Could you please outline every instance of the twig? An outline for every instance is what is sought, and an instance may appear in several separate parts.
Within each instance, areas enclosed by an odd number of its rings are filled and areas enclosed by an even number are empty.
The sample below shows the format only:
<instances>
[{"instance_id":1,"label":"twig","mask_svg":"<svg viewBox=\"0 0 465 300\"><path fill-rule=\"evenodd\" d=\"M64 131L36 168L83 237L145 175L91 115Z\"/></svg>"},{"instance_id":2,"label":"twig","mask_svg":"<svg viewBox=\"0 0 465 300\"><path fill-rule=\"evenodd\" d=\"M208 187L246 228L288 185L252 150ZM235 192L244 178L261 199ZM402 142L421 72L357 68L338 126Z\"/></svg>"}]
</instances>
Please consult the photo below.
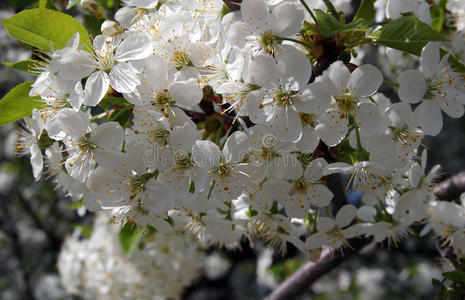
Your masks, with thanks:
<instances>
[{"instance_id":1,"label":"twig","mask_svg":"<svg viewBox=\"0 0 465 300\"><path fill-rule=\"evenodd\" d=\"M372 239L368 238L357 238L349 241L351 248L345 249L343 253L340 251L333 253L329 251L325 251L316 263L310 262L307 263L300 268L269 295L265 298L266 300L295 299L295 297L309 289L314 282L337 267L352 256L357 253L363 248L370 243Z\"/></svg>"},{"instance_id":2,"label":"twig","mask_svg":"<svg viewBox=\"0 0 465 300\"><path fill-rule=\"evenodd\" d=\"M445 201L450 201L458 199L461 193L465 192L465 170L444 181L437 185L434 189L435 194L437 195L438 199Z\"/></svg>"},{"instance_id":3,"label":"twig","mask_svg":"<svg viewBox=\"0 0 465 300\"><path fill-rule=\"evenodd\" d=\"M233 11L240 10L240 3L243 1L241 0L223 0L223 1L228 7L230 11Z\"/></svg>"}]
</instances>

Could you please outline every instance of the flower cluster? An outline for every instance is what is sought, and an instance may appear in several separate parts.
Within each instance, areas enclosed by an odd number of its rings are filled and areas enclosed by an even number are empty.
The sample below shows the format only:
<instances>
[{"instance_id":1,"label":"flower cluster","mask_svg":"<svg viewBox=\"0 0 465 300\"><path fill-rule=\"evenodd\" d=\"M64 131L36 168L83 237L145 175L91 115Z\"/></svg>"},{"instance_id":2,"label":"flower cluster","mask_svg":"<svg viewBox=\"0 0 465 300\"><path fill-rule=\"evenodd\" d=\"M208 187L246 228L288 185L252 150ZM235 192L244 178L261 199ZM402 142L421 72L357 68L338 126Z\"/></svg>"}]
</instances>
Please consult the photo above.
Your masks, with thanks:
<instances>
[{"instance_id":1,"label":"flower cluster","mask_svg":"<svg viewBox=\"0 0 465 300\"><path fill-rule=\"evenodd\" d=\"M65 242L58 258L57 266L64 286L68 293L81 296L85 299L176 299L180 298L185 287L198 277L201 266L201 261L204 255L194 247L183 236L165 235L156 232L144 239L144 243L138 247L127 257L123 251L118 240L119 226L114 225L106 214L97 215L91 236L87 239L80 238L80 230L76 230Z\"/></svg>"},{"instance_id":2,"label":"flower cluster","mask_svg":"<svg viewBox=\"0 0 465 300\"><path fill-rule=\"evenodd\" d=\"M243 239L253 240L260 238L285 252L288 241L304 252L316 252L323 247L335 249L348 245L348 239L364 236L395 245L408 234L410 225L431 218L429 211L434 200L433 184L438 175L437 167L425 175L426 155L422 142L424 135L437 135L442 129L442 111L454 119L464 115L465 79L449 65L449 55L441 56L439 42L430 42L422 49L420 69L407 69L397 74L399 103L378 92L385 81L382 73L375 65L349 62L341 56L333 58L322 71L321 57L329 60L326 45L334 40L321 35L310 12L320 6L299 1L243 0L239 11L229 12L220 0L158 1L126 0L113 21L104 21L101 35L94 37L91 45L84 45L76 33L65 48L47 53L38 67L39 74L29 94L40 97L43 107L34 111L32 118L26 119L18 149L30 154L35 177L40 178L44 164L58 186L93 210L110 210L115 220L145 228L148 224L163 233L176 232L193 235L203 246L214 245L238 248ZM394 19L409 14L431 23L428 3L419 0L403 1L389 0L383 14ZM335 203L334 190L328 187L337 174L347 174L347 188L364 193L360 204ZM360 35L341 32L347 46Z\"/></svg>"}]
</instances>

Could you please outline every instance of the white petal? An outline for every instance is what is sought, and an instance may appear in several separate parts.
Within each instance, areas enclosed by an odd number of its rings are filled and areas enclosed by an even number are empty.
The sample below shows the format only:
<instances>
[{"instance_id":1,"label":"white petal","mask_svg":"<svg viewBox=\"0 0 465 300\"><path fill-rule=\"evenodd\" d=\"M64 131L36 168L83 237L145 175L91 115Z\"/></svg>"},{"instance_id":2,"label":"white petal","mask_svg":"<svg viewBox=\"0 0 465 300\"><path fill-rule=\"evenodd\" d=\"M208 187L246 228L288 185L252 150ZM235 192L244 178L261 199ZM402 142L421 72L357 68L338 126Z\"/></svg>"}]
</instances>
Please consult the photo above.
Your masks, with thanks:
<instances>
[{"instance_id":1,"label":"white petal","mask_svg":"<svg viewBox=\"0 0 465 300\"><path fill-rule=\"evenodd\" d=\"M249 137L245 133L240 131L236 131L227 139L223 149L223 153L226 161L230 161L237 162L242 161L247 155L249 153L250 141Z\"/></svg>"},{"instance_id":2,"label":"white petal","mask_svg":"<svg viewBox=\"0 0 465 300\"><path fill-rule=\"evenodd\" d=\"M222 155L221 151L217 145L210 141L199 141L199 140L194 143L192 150L192 159L199 167L204 169L209 170L213 169L213 167L218 166Z\"/></svg>"},{"instance_id":3,"label":"white petal","mask_svg":"<svg viewBox=\"0 0 465 300\"><path fill-rule=\"evenodd\" d=\"M336 226L336 222L332 219L327 217L321 217L317 219L317 228L318 232L327 232L331 230Z\"/></svg>"},{"instance_id":4,"label":"white petal","mask_svg":"<svg viewBox=\"0 0 465 300\"><path fill-rule=\"evenodd\" d=\"M96 127L91 133L90 141L99 147L110 150L120 150L125 134L123 129L118 122L106 122Z\"/></svg>"},{"instance_id":5,"label":"white petal","mask_svg":"<svg viewBox=\"0 0 465 300\"><path fill-rule=\"evenodd\" d=\"M151 55L153 50L151 37L146 34L142 33L135 33L137 34L132 34L127 37L120 43L115 52L115 59L120 62L132 60L138 60L143 59Z\"/></svg>"},{"instance_id":6,"label":"white petal","mask_svg":"<svg viewBox=\"0 0 465 300\"><path fill-rule=\"evenodd\" d=\"M424 173L421 167L418 163L415 163L409 170L409 180L412 187L416 189L417 188L419 184L421 179L424 177Z\"/></svg>"},{"instance_id":7,"label":"white petal","mask_svg":"<svg viewBox=\"0 0 465 300\"><path fill-rule=\"evenodd\" d=\"M264 31L271 28L270 23L270 14L269 9L266 3L262 0L248 0L241 3L241 12L243 20L247 23L251 25L255 30L255 26L259 26L259 31Z\"/></svg>"},{"instance_id":8,"label":"white petal","mask_svg":"<svg viewBox=\"0 0 465 300\"><path fill-rule=\"evenodd\" d=\"M41 151L38 146L35 143L31 148L31 156L30 160L33 171L34 178L37 180L40 179L43 167L43 159Z\"/></svg>"},{"instance_id":9,"label":"white petal","mask_svg":"<svg viewBox=\"0 0 465 300\"><path fill-rule=\"evenodd\" d=\"M423 98L427 90L427 85L424 78L421 73L416 70L405 70L400 74L398 78L399 86L398 92L399 98L403 101L410 103L416 103L420 102Z\"/></svg>"},{"instance_id":10,"label":"white petal","mask_svg":"<svg viewBox=\"0 0 465 300\"><path fill-rule=\"evenodd\" d=\"M305 15L304 10L297 6L296 3L289 2L285 2L275 7L272 11L271 18L271 23L272 31L273 35L284 37L293 35L298 33L302 26L304 19Z\"/></svg>"},{"instance_id":11,"label":"white petal","mask_svg":"<svg viewBox=\"0 0 465 300\"><path fill-rule=\"evenodd\" d=\"M298 150L304 153L313 153L316 148L318 145L320 140L316 133L314 128L307 126L303 128L303 131L301 139L297 142L297 146Z\"/></svg>"},{"instance_id":12,"label":"white petal","mask_svg":"<svg viewBox=\"0 0 465 300\"><path fill-rule=\"evenodd\" d=\"M83 104L90 106L96 106L103 98L106 94L108 90L110 84L110 80L107 74L103 71L99 71L94 73L87 79L84 93L85 97Z\"/></svg>"},{"instance_id":13,"label":"white petal","mask_svg":"<svg viewBox=\"0 0 465 300\"><path fill-rule=\"evenodd\" d=\"M191 152L193 144L197 140L201 139L201 135L199 131L197 131L195 125L190 122L186 122L183 126L176 126L172 131L170 135L170 144L174 147L182 150L187 153Z\"/></svg>"},{"instance_id":14,"label":"white petal","mask_svg":"<svg viewBox=\"0 0 465 300\"><path fill-rule=\"evenodd\" d=\"M66 48L61 50L59 61L58 68L59 75L63 78L67 80L72 80L76 81L80 79L89 75L96 68L97 64L96 62L88 52L82 51L75 51L70 48Z\"/></svg>"},{"instance_id":15,"label":"white petal","mask_svg":"<svg viewBox=\"0 0 465 300\"><path fill-rule=\"evenodd\" d=\"M314 160L313 160L307 167L304 174L304 178L309 181L311 182L315 182L319 180L323 175L323 170L327 167L328 163L326 162L324 158L318 158Z\"/></svg>"},{"instance_id":16,"label":"white petal","mask_svg":"<svg viewBox=\"0 0 465 300\"><path fill-rule=\"evenodd\" d=\"M263 92L260 90L256 91L253 91L248 94L245 99L246 103L246 108L249 114L250 119L253 123L258 124L264 124L266 121L266 115L264 110L261 106L261 104L263 100Z\"/></svg>"},{"instance_id":17,"label":"white petal","mask_svg":"<svg viewBox=\"0 0 465 300\"><path fill-rule=\"evenodd\" d=\"M364 205L358 209L357 216L363 220L369 222L374 223L375 221L374 217L375 217L377 213L375 208L371 206L365 205Z\"/></svg>"},{"instance_id":18,"label":"white petal","mask_svg":"<svg viewBox=\"0 0 465 300\"><path fill-rule=\"evenodd\" d=\"M442 110L448 115L453 118L459 118L463 116L464 112L464 107L459 101L452 99L448 99L447 98L439 100L439 104Z\"/></svg>"},{"instance_id":19,"label":"white petal","mask_svg":"<svg viewBox=\"0 0 465 300\"><path fill-rule=\"evenodd\" d=\"M314 186L309 187L309 192L308 190L306 194L310 196L310 200L312 204L318 207L325 207L329 205L334 195L333 194L325 185L318 184L312 185Z\"/></svg>"},{"instance_id":20,"label":"white petal","mask_svg":"<svg viewBox=\"0 0 465 300\"><path fill-rule=\"evenodd\" d=\"M357 214L357 210L355 206L350 204L346 204L348 205L345 205L341 208L340 209L336 215L336 222L339 228L342 228L348 226L352 221L356 215Z\"/></svg>"},{"instance_id":21,"label":"white petal","mask_svg":"<svg viewBox=\"0 0 465 300\"><path fill-rule=\"evenodd\" d=\"M335 163L332 163L327 166L326 167L324 171L324 176L336 173L351 174L354 170L354 166L343 162L339 162Z\"/></svg>"},{"instance_id":22,"label":"white petal","mask_svg":"<svg viewBox=\"0 0 465 300\"><path fill-rule=\"evenodd\" d=\"M169 89L169 95L175 99L176 103L185 106L193 106L199 104L203 96L202 90L198 84L196 78L191 78L186 81L175 82L169 86L168 91Z\"/></svg>"},{"instance_id":23,"label":"white petal","mask_svg":"<svg viewBox=\"0 0 465 300\"><path fill-rule=\"evenodd\" d=\"M354 97L367 97L373 95L379 88L383 82L383 76L381 72L374 66L369 64L365 64L354 70L351 75L350 86L351 92Z\"/></svg>"},{"instance_id":24,"label":"white petal","mask_svg":"<svg viewBox=\"0 0 465 300\"><path fill-rule=\"evenodd\" d=\"M151 179L144 186L145 190L143 199L141 199L143 208L145 208L152 212L157 214L162 215L165 211L170 210L174 207L174 196L173 192L169 186L162 183L158 181Z\"/></svg>"},{"instance_id":25,"label":"white petal","mask_svg":"<svg viewBox=\"0 0 465 300\"><path fill-rule=\"evenodd\" d=\"M331 110L326 113L322 114L318 120L318 124L315 128L317 134L320 138L325 144L331 147L338 145L345 137L347 133L348 129L348 122L347 118L341 118L340 114L336 110Z\"/></svg>"},{"instance_id":26,"label":"white petal","mask_svg":"<svg viewBox=\"0 0 465 300\"><path fill-rule=\"evenodd\" d=\"M305 54L299 51L293 51L280 56L278 62L278 70L280 74L280 82L286 86L290 89L296 91L302 89L307 86L309 80L312 74L312 68L311 64L309 60ZM270 72L272 70L266 70L266 72Z\"/></svg>"},{"instance_id":27,"label":"white petal","mask_svg":"<svg viewBox=\"0 0 465 300\"><path fill-rule=\"evenodd\" d=\"M351 78L351 74L349 70L342 61L336 61L326 70L318 81L322 84L327 93L333 96L343 96L349 82Z\"/></svg>"},{"instance_id":28,"label":"white petal","mask_svg":"<svg viewBox=\"0 0 465 300\"><path fill-rule=\"evenodd\" d=\"M443 123L441 110L437 104L430 101L423 101L420 105L416 110L415 113L417 116L421 127L425 133L432 136L436 136L441 131Z\"/></svg>"},{"instance_id":29,"label":"white petal","mask_svg":"<svg viewBox=\"0 0 465 300\"><path fill-rule=\"evenodd\" d=\"M133 67L128 63L122 62L113 67L109 74L110 82L111 86L118 92L123 93L129 93L135 91L136 87L140 84L140 79L138 74L139 72Z\"/></svg>"},{"instance_id":30,"label":"white petal","mask_svg":"<svg viewBox=\"0 0 465 300\"><path fill-rule=\"evenodd\" d=\"M149 220L150 224L160 232L166 234L172 233L173 231L173 230L170 224L161 218L155 216L151 216Z\"/></svg>"},{"instance_id":31,"label":"white petal","mask_svg":"<svg viewBox=\"0 0 465 300\"><path fill-rule=\"evenodd\" d=\"M328 235L320 233L317 233L310 236L306 239L305 246L308 249L316 249L320 248L328 243Z\"/></svg>"},{"instance_id":32,"label":"white petal","mask_svg":"<svg viewBox=\"0 0 465 300\"><path fill-rule=\"evenodd\" d=\"M304 90L299 94L295 95L295 105L298 110L302 112L314 114L318 114L322 113L329 108L331 101L331 97L325 90L320 82L313 82Z\"/></svg>"},{"instance_id":33,"label":"white petal","mask_svg":"<svg viewBox=\"0 0 465 300\"><path fill-rule=\"evenodd\" d=\"M252 77L258 85L262 87L269 88L277 87L280 81L281 75L278 69L278 66L273 57L269 55L260 55L255 57L251 63L250 72Z\"/></svg>"},{"instance_id":34,"label":"white petal","mask_svg":"<svg viewBox=\"0 0 465 300\"><path fill-rule=\"evenodd\" d=\"M375 104L371 103L363 103L358 106L356 117L357 123L362 130L369 135L378 135L382 134L387 130L388 126L387 117Z\"/></svg>"},{"instance_id":35,"label":"white petal","mask_svg":"<svg viewBox=\"0 0 465 300\"><path fill-rule=\"evenodd\" d=\"M440 61L440 42L430 42L422 49L421 56L421 68L423 75L427 78L433 78L437 73Z\"/></svg>"},{"instance_id":36,"label":"white petal","mask_svg":"<svg viewBox=\"0 0 465 300\"><path fill-rule=\"evenodd\" d=\"M299 140L301 138L302 130L302 124L299 115L295 109L289 106L285 106L284 108L276 108L277 112L270 122L270 126L272 130L276 133L276 137L281 140L284 141L294 142Z\"/></svg>"}]
</instances>

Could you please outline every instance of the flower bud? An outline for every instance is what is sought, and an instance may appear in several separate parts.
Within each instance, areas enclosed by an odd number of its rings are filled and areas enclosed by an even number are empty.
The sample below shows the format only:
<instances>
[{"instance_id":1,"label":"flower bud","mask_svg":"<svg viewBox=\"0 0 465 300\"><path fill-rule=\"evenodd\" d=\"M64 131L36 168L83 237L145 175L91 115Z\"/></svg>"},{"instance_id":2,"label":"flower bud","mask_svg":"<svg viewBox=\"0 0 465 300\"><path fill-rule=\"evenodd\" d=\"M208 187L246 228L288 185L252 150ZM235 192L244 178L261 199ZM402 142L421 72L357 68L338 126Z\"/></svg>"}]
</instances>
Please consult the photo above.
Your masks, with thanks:
<instances>
[{"instance_id":1,"label":"flower bud","mask_svg":"<svg viewBox=\"0 0 465 300\"><path fill-rule=\"evenodd\" d=\"M103 7L94 0L81 0L80 4L83 9L93 14L97 19L101 19L105 17L105 12Z\"/></svg>"},{"instance_id":2,"label":"flower bud","mask_svg":"<svg viewBox=\"0 0 465 300\"><path fill-rule=\"evenodd\" d=\"M101 26L101 32L106 36L111 36L118 33L121 33L123 29L118 23L114 21L107 20L103 22Z\"/></svg>"}]
</instances>

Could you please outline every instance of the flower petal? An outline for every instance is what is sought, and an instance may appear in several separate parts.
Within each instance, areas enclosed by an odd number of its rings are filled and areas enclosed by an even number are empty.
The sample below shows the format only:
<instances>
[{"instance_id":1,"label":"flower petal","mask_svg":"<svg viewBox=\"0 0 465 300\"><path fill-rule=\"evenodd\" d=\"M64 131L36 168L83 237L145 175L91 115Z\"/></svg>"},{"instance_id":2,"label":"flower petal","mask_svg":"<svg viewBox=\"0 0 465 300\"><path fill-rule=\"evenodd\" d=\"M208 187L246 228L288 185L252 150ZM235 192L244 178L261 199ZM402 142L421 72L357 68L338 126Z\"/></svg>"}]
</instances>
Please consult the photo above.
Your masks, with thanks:
<instances>
[{"instance_id":1,"label":"flower petal","mask_svg":"<svg viewBox=\"0 0 465 300\"><path fill-rule=\"evenodd\" d=\"M374 66L369 64L365 64L354 70L351 75L350 86L352 96L357 97L367 97L373 95L379 88L383 82L383 76L379 69Z\"/></svg>"},{"instance_id":2,"label":"flower petal","mask_svg":"<svg viewBox=\"0 0 465 300\"><path fill-rule=\"evenodd\" d=\"M110 84L117 92L124 93L129 93L135 91L136 87L140 84L140 79L138 75L138 71L128 63L119 63L111 69L109 76L110 80Z\"/></svg>"},{"instance_id":3,"label":"flower petal","mask_svg":"<svg viewBox=\"0 0 465 300\"><path fill-rule=\"evenodd\" d=\"M272 31L273 35L284 37L293 35L298 33L302 26L304 19L305 15L304 10L297 6L296 3L289 2L285 2L273 8L271 15L271 23Z\"/></svg>"},{"instance_id":4,"label":"flower petal","mask_svg":"<svg viewBox=\"0 0 465 300\"><path fill-rule=\"evenodd\" d=\"M400 74L398 78L399 86L398 92L399 98L403 101L410 103L416 103L420 102L423 98L428 88L424 78L420 72L416 70L405 70Z\"/></svg>"}]
</instances>

